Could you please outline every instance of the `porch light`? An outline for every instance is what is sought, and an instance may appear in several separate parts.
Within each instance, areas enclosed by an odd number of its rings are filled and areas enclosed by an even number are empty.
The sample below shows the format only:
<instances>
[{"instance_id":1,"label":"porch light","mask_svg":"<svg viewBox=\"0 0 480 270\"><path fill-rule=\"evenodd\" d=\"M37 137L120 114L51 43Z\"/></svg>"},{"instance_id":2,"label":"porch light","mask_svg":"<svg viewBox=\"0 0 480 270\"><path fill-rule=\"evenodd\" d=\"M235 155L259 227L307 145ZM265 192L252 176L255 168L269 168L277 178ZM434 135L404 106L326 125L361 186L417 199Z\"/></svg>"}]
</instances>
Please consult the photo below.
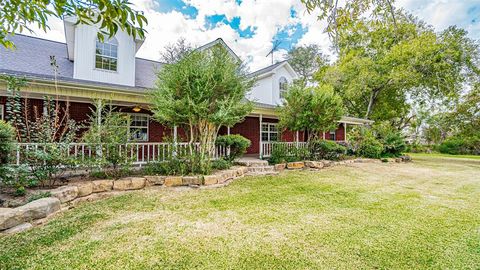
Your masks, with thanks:
<instances>
[{"instance_id":1,"label":"porch light","mask_svg":"<svg viewBox=\"0 0 480 270\"><path fill-rule=\"evenodd\" d=\"M138 106L136 106L132 109L134 113L135 112L140 112L141 110L142 109Z\"/></svg>"}]
</instances>

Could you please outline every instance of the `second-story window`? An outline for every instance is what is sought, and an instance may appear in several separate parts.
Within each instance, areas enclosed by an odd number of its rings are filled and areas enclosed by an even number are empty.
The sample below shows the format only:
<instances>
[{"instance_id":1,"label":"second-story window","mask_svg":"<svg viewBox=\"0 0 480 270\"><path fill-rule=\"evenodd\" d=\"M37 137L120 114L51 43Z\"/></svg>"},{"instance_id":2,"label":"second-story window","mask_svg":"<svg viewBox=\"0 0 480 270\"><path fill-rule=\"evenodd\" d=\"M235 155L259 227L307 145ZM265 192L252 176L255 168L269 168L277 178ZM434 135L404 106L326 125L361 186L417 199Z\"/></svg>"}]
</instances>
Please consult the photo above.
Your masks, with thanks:
<instances>
[{"instance_id":1,"label":"second-story window","mask_svg":"<svg viewBox=\"0 0 480 270\"><path fill-rule=\"evenodd\" d=\"M279 80L279 90L280 98L283 99L285 98L287 91L288 86L288 82L286 78L285 77L281 77Z\"/></svg>"},{"instance_id":2,"label":"second-story window","mask_svg":"<svg viewBox=\"0 0 480 270\"><path fill-rule=\"evenodd\" d=\"M112 71L117 71L117 63L118 59L117 55L118 51L118 41L114 38L109 39L105 36L104 43L97 39L96 44L95 67L95 68L100 69Z\"/></svg>"}]
</instances>

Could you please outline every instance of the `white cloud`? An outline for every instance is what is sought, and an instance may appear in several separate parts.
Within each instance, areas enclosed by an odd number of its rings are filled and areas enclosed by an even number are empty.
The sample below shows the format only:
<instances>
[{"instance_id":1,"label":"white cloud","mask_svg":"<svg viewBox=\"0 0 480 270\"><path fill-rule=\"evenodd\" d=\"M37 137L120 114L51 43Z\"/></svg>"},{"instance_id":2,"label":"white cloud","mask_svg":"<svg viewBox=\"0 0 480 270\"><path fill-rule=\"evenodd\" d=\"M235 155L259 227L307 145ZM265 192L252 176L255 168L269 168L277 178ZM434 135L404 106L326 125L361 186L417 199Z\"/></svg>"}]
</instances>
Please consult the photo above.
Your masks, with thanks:
<instances>
[{"instance_id":1,"label":"white cloud","mask_svg":"<svg viewBox=\"0 0 480 270\"><path fill-rule=\"evenodd\" d=\"M158 60L162 49L168 44L174 42L180 37L184 37L193 44L199 46L220 37L243 59L249 62L250 69L254 70L269 65L271 61L270 57L265 57L271 49L272 41L277 32L300 23L307 32L299 39L298 44L319 44L327 55L333 56L328 37L324 32L325 22L318 22L316 13L308 14L300 0L244 0L238 5L235 0L184 0L190 5L198 9L198 15L195 19L176 11L162 13L158 11L163 3L152 0L133 0L135 7L144 11L149 23L146 28L148 32L145 42L137 55L144 58ZM455 24L468 30L473 38L480 38L480 19L477 14L477 21L472 23L468 13L469 8L478 4L478 0L465 0L461 1L449 0L398 0L397 5L406 9L432 25L440 31L450 25ZM255 29L255 33L250 37L242 37L228 25L221 23L212 28L205 28L205 17L213 15L225 15L229 21L235 17L241 17L240 29L244 30L248 28ZM50 19L51 30L46 33L40 30L36 31L36 36L61 41L65 40L62 20L56 19ZM275 59L281 60L286 50L282 50L275 53ZM293 19L290 14L292 6L298 17Z\"/></svg>"}]
</instances>

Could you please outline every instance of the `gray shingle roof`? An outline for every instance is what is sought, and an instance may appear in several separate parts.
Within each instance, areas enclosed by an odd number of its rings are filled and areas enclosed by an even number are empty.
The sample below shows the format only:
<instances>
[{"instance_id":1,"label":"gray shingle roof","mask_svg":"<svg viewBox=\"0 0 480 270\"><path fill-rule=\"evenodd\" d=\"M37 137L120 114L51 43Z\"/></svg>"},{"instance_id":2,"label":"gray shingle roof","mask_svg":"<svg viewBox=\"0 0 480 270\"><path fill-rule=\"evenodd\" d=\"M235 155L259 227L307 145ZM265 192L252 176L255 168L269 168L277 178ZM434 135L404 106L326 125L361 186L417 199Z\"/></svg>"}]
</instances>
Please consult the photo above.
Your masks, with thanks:
<instances>
[{"instance_id":1,"label":"gray shingle roof","mask_svg":"<svg viewBox=\"0 0 480 270\"><path fill-rule=\"evenodd\" d=\"M288 61L286 60L285 60L274 64L261 69L250 73L250 76L255 77L253 76L258 76L269 72L273 70L284 63Z\"/></svg>"},{"instance_id":2,"label":"gray shingle roof","mask_svg":"<svg viewBox=\"0 0 480 270\"><path fill-rule=\"evenodd\" d=\"M114 87L124 89L139 91L144 91L148 88L153 88L156 80L156 73L164 63L140 58L136 58L135 63L135 87L124 86L112 83L104 83L93 81L81 80L73 78L74 63L67 58L67 46L65 43L33 37L20 34L10 37L16 46L15 50L10 50L0 46L0 74L6 74L26 76L30 78L49 80L53 80L53 71L50 62L50 56L54 55L56 59L59 69L58 80L68 82L76 82L84 84ZM250 74L252 76L258 76L269 72L287 61L282 61L256 71ZM219 42L224 42L220 38L214 41L206 44L199 48L205 48Z\"/></svg>"},{"instance_id":3,"label":"gray shingle roof","mask_svg":"<svg viewBox=\"0 0 480 270\"><path fill-rule=\"evenodd\" d=\"M76 82L102 86L118 87L124 89L143 91L154 86L156 78L156 73L163 64L156 61L139 58L135 58L135 87L131 87L114 84L74 79L73 72L74 63L67 58L67 46L65 43L53 41L17 34L10 38L14 43L17 48L13 51L0 46L0 73L16 75L21 75L34 78L51 80L53 77L53 70L50 64L50 56L55 56L59 70L58 79L62 81L71 82Z\"/></svg>"}]
</instances>

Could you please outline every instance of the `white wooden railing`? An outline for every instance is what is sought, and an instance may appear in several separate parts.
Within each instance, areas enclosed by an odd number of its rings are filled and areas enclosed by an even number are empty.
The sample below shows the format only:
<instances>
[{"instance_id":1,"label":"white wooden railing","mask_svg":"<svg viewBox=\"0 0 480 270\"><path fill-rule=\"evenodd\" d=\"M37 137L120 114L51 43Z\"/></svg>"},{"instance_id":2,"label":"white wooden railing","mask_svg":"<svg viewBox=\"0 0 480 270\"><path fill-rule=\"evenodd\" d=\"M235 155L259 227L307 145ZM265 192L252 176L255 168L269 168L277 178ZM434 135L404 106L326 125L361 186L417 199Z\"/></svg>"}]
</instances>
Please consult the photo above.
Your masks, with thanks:
<instances>
[{"instance_id":1,"label":"white wooden railing","mask_svg":"<svg viewBox=\"0 0 480 270\"><path fill-rule=\"evenodd\" d=\"M270 157L272 152L275 147L280 147L284 148L287 152L287 153L299 148L306 148L307 146L307 142L262 142L261 145L261 154L262 158L265 157Z\"/></svg>"},{"instance_id":2,"label":"white wooden railing","mask_svg":"<svg viewBox=\"0 0 480 270\"><path fill-rule=\"evenodd\" d=\"M181 156L188 155L190 151L189 143L180 142L182 143L133 143L121 144L114 146L117 151L122 154L127 153L126 157L135 165L141 165L146 163L163 161L172 155ZM99 158L103 155L102 151L108 151L109 147L99 144L77 143L64 144L60 143L17 143L16 148L15 163L18 165L26 163L26 158L25 154L31 151L41 151L50 147L57 147L61 152L63 157L70 158L74 158L80 161ZM216 159L227 155L228 149L221 146L216 146L214 153L212 158ZM199 143L193 143L193 152L199 152Z\"/></svg>"}]
</instances>

